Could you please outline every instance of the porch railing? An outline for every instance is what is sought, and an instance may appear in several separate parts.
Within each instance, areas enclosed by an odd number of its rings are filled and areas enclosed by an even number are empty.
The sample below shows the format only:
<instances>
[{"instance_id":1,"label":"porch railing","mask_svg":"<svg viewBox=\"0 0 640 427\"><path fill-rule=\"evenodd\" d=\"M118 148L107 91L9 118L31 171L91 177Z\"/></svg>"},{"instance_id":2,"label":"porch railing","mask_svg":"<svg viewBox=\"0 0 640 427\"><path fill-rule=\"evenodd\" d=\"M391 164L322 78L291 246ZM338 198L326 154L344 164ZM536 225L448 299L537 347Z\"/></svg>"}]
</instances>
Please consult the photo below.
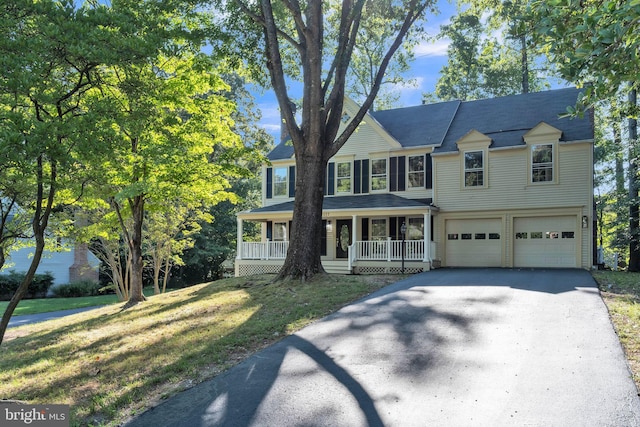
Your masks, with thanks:
<instances>
[{"instance_id":1,"label":"porch railing","mask_svg":"<svg viewBox=\"0 0 640 427\"><path fill-rule=\"evenodd\" d=\"M403 244L402 240L390 240L366 241L357 241L355 244L355 252L354 256L355 260L368 260L391 261L396 261L402 259ZM420 240L405 240L404 245L404 260L417 260L422 261L424 254L424 241Z\"/></svg>"},{"instance_id":2,"label":"porch railing","mask_svg":"<svg viewBox=\"0 0 640 427\"><path fill-rule=\"evenodd\" d=\"M367 241L357 241L350 248L348 257L348 261L352 263L358 260L377 261L398 261L402 259L402 240L389 240ZM273 241L269 242L242 242L240 259L258 259L262 260L275 259L285 259L289 243L286 241ZM420 240L405 240L404 245L405 250L404 259L410 261L422 261L424 256L424 241Z\"/></svg>"},{"instance_id":3,"label":"porch railing","mask_svg":"<svg viewBox=\"0 0 640 427\"><path fill-rule=\"evenodd\" d=\"M272 241L268 242L242 242L241 249L241 259L258 259L262 260L275 259L285 259L289 243L288 241Z\"/></svg>"}]
</instances>

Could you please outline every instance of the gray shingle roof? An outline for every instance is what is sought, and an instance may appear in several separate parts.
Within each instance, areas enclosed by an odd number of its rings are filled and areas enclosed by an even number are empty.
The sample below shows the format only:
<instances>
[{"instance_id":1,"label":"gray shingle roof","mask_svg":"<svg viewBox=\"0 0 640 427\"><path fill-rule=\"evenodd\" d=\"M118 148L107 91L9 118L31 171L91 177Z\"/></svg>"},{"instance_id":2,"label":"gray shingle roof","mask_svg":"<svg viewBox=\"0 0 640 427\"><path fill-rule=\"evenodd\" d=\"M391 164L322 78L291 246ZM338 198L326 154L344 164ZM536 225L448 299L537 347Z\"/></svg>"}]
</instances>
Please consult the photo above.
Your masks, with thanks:
<instances>
[{"instance_id":1,"label":"gray shingle roof","mask_svg":"<svg viewBox=\"0 0 640 427\"><path fill-rule=\"evenodd\" d=\"M568 141L593 139L593 128L591 118L587 115L582 119L559 118L560 114L565 113L567 107L575 105L580 90L573 88L555 90L472 101L453 101L374 112L371 116L405 148L429 145L436 147L433 152L457 151L456 142L471 130L476 130L492 138L492 148L524 145L523 135L543 121L563 131L562 140ZM289 141L278 145L268 156L269 160L288 159L293 155L294 150Z\"/></svg>"},{"instance_id":2,"label":"gray shingle roof","mask_svg":"<svg viewBox=\"0 0 640 427\"><path fill-rule=\"evenodd\" d=\"M561 139L565 141L586 140L593 139L593 129L591 120L588 114L583 118L559 118L561 114L566 113L567 107L575 105L580 91L574 88L563 89L466 102L462 103L441 146L433 152L444 152L457 150L456 142L473 129L478 131L492 138L491 148L525 145L522 136L542 122L546 123L562 131Z\"/></svg>"},{"instance_id":3,"label":"gray shingle roof","mask_svg":"<svg viewBox=\"0 0 640 427\"><path fill-rule=\"evenodd\" d=\"M429 205L432 200L430 199L419 200L415 199L408 199L392 194L371 194L351 196L347 196L325 197L323 203L323 210L345 210L364 209L387 208L401 208L424 207ZM279 204L263 207L251 210L252 213L262 213L291 212L293 209L294 202L290 201Z\"/></svg>"},{"instance_id":4,"label":"gray shingle roof","mask_svg":"<svg viewBox=\"0 0 640 427\"><path fill-rule=\"evenodd\" d=\"M294 153L294 148L290 139L280 143L266 156L270 160L275 160L288 159L292 157Z\"/></svg>"},{"instance_id":5,"label":"gray shingle roof","mask_svg":"<svg viewBox=\"0 0 640 427\"><path fill-rule=\"evenodd\" d=\"M439 145L444 138L461 103L460 101L446 102L373 112L371 116L388 132L405 147L410 147L430 145Z\"/></svg>"}]
</instances>

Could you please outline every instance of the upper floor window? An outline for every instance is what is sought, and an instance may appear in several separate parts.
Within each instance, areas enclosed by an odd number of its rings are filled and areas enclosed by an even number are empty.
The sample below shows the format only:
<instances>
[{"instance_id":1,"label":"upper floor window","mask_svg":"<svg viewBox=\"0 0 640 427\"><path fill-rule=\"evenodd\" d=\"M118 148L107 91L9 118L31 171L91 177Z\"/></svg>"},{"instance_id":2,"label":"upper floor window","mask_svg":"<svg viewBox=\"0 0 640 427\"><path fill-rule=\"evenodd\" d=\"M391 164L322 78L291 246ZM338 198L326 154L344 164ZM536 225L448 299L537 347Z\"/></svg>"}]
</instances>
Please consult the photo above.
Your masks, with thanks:
<instances>
[{"instance_id":1,"label":"upper floor window","mask_svg":"<svg viewBox=\"0 0 640 427\"><path fill-rule=\"evenodd\" d=\"M465 187L473 187L484 186L484 166L483 151L471 151L464 153L464 177Z\"/></svg>"},{"instance_id":2,"label":"upper floor window","mask_svg":"<svg viewBox=\"0 0 640 427\"><path fill-rule=\"evenodd\" d=\"M553 181L553 144L538 144L536 145L532 145L531 150L531 163L532 167L531 172L531 178L532 182L548 182Z\"/></svg>"},{"instance_id":3,"label":"upper floor window","mask_svg":"<svg viewBox=\"0 0 640 427\"><path fill-rule=\"evenodd\" d=\"M387 190L387 159L375 159L371 161L371 187L372 191L379 190Z\"/></svg>"},{"instance_id":4,"label":"upper floor window","mask_svg":"<svg viewBox=\"0 0 640 427\"><path fill-rule=\"evenodd\" d=\"M273 170L273 192L274 196L287 196L288 194L287 183L288 185L288 177L287 173L288 169L287 167L274 167Z\"/></svg>"},{"instance_id":5,"label":"upper floor window","mask_svg":"<svg viewBox=\"0 0 640 427\"><path fill-rule=\"evenodd\" d=\"M351 162L338 162L337 165L336 180L337 188L337 192L342 193L351 193Z\"/></svg>"},{"instance_id":6,"label":"upper floor window","mask_svg":"<svg viewBox=\"0 0 640 427\"><path fill-rule=\"evenodd\" d=\"M424 155L417 156L408 156L408 176L409 188L420 188L424 187L425 183L425 170Z\"/></svg>"}]
</instances>

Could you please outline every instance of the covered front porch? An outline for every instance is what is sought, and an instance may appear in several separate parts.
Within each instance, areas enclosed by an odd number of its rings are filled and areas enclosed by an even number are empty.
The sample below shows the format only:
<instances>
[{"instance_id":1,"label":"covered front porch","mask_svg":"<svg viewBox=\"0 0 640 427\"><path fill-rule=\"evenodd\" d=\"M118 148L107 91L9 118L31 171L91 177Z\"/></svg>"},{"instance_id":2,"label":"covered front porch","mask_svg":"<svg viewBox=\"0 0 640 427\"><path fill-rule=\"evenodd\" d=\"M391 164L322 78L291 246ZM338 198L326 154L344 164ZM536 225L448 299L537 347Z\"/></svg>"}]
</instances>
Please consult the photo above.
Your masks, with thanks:
<instances>
[{"instance_id":1,"label":"covered front porch","mask_svg":"<svg viewBox=\"0 0 640 427\"><path fill-rule=\"evenodd\" d=\"M435 246L432 237L432 218L437 209L429 200L414 200L392 195L367 195L359 196L326 198L323 211L323 237L320 242L314 242L321 246L323 268L328 272L342 274L362 274L415 273L429 270L434 266ZM235 275L240 276L279 272L288 251L293 202L288 202L239 214L237 218L238 223L237 252L235 263ZM243 230L245 221L256 221L261 223L261 242L245 242Z\"/></svg>"}]
</instances>

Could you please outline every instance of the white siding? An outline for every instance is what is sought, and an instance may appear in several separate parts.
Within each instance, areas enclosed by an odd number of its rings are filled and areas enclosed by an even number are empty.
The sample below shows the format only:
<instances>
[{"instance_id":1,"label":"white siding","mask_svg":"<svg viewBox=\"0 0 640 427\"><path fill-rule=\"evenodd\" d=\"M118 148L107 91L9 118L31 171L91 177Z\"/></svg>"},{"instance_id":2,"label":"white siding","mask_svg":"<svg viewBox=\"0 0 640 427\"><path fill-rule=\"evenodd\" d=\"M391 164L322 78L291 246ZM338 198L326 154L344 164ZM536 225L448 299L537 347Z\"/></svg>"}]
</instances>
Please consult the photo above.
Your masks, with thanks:
<instances>
[{"instance_id":1,"label":"white siding","mask_svg":"<svg viewBox=\"0 0 640 427\"><path fill-rule=\"evenodd\" d=\"M72 249L59 252L52 252L46 251L44 252L40 263L36 271L37 274L51 273L54 277L53 284L56 285L69 283L69 268L74 264L74 251ZM6 273L10 271L25 272L29 269L33 256L34 248L24 248L10 253L9 257L1 272ZM89 252L88 255L88 263L97 270L100 262L96 256Z\"/></svg>"},{"instance_id":2,"label":"white siding","mask_svg":"<svg viewBox=\"0 0 640 427\"><path fill-rule=\"evenodd\" d=\"M335 157L346 156L353 156L357 159L370 158L369 153L381 153L388 152L398 148L393 146L388 139L384 137L371 126L367 123L365 118L363 122L339 151Z\"/></svg>"},{"instance_id":3,"label":"white siding","mask_svg":"<svg viewBox=\"0 0 640 427\"><path fill-rule=\"evenodd\" d=\"M489 151L487 161L487 176L488 184L486 188L463 188L461 180L461 155L438 156L434 158L436 177L436 187L435 202L441 209L449 211L479 210L479 208L506 209L538 208L545 207L590 206L592 189L591 160L591 144L560 144L557 152L558 156L556 167L557 183L529 184L529 170L528 151L524 149Z\"/></svg>"},{"instance_id":4,"label":"white siding","mask_svg":"<svg viewBox=\"0 0 640 427\"><path fill-rule=\"evenodd\" d=\"M555 174L556 180L551 183L530 184L530 165L528 148L489 151L487 157L487 184L486 188L464 188L462 181L462 153L434 157L434 202L440 209L440 213L436 219L436 234L438 241L438 252L443 258L446 247L445 222L447 218L471 218L496 214L504 216L505 267L513 266L514 227L513 222L515 218L538 216L570 215L580 227L576 228L575 251L580 268L590 268L592 260L592 143L577 143L567 144L557 143ZM582 216L587 218L587 227L582 229Z\"/></svg>"}]
</instances>

